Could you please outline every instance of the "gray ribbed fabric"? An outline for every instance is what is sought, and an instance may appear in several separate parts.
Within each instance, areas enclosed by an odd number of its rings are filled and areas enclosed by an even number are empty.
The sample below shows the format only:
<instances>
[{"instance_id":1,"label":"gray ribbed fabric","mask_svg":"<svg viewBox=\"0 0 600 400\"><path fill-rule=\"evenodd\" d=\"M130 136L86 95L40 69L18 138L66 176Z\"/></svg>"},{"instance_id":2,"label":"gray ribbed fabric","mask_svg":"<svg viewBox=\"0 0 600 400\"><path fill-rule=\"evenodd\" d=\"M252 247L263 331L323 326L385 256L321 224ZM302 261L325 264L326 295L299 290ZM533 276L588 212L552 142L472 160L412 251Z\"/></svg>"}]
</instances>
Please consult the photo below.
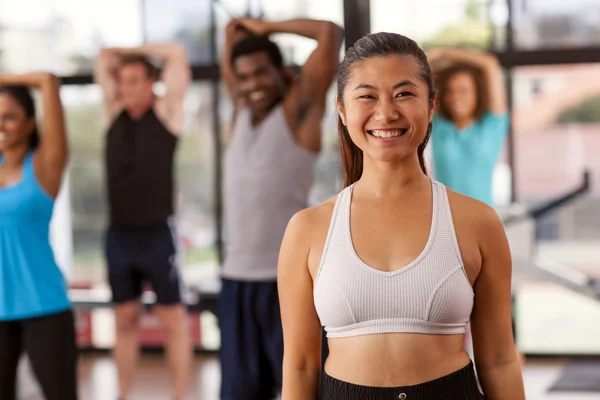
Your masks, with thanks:
<instances>
[{"instance_id":1,"label":"gray ribbed fabric","mask_svg":"<svg viewBox=\"0 0 600 400\"><path fill-rule=\"evenodd\" d=\"M379 271L365 264L355 252L350 234L350 211L353 185L346 188L338 195L314 288L314 301L320 320L330 338L382 333L403 332L434 334L464 334L473 307L474 293L464 269L455 233L446 190L441 183L432 181L433 201L433 215L429 239L420 256L406 266L391 272Z\"/></svg>"},{"instance_id":2,"label":"gray ribbed fabric","mask_svg":"<svg viewBox=\"0 0 600 400\"><path fill-rule=\"evenodd\" d=\"M309 193L312 187L317 154L301 147L296 143L286 121L281 105L276 107L259 126L253 127L251 123L251 113L249 109L244 109L238 114L231 141L225 159L224 200L225 206L225 260L221 276L230 279L255 281L276 280L279 250L284 233L289 220L294 214L307 206Z\"/></svg>"}]
</instances>

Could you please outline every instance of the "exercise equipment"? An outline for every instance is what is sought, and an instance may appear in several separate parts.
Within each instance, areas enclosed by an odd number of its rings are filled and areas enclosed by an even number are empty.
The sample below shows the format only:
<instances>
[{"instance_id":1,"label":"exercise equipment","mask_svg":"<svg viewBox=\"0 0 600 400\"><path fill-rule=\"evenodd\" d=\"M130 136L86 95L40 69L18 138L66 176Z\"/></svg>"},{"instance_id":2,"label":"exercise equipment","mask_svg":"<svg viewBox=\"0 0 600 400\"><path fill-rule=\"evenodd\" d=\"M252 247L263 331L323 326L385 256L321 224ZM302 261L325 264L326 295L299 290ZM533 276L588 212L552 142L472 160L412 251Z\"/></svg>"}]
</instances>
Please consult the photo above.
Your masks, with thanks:
<instances>
[{"instance_id":1,"label":"exercise equipment","mask_svg":"<svg viewBox=\"0 0 600 400\"><path fill-rule=\"evenodd\" d=\"M512 205L506 209L499 211L507 232L514 264L513 269L514 281L518 284L523 279L533 277L540 279L547 280L594 299L600 302L600 280L583 272L554 260L544 257L539 254L537 242L535 235L535 223L541 217L579 198L590 191L590 174L587 170L583 175L581 185L574 190L535 208L528 209L517 203Z\"/></svg>"}]
</instances>

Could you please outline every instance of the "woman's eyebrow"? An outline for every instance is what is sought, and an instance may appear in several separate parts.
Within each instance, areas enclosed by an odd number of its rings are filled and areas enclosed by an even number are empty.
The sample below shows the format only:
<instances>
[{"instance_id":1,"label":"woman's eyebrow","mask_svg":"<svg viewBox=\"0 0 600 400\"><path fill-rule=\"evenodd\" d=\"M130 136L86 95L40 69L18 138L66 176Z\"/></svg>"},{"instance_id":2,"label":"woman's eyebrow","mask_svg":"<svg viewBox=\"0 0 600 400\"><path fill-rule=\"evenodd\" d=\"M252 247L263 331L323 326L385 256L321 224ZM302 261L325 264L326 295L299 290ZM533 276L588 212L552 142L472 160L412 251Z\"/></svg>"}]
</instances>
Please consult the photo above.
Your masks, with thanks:
<instances>
[{"instance_id":1,"label":"woman's eyebrow","mask_svg":"<svg viewBox=\"0 0 600 400\"><path fill-rule=\"evenodd\" d=\"M392 87L393 91L401 87L408 86L416 87L417 85L413 82L410 80L405 80L396 84ZM361 83L354 88L354 90L364 89L377 90L374 86L365 83Z\"/></svg>"}]
</instances>

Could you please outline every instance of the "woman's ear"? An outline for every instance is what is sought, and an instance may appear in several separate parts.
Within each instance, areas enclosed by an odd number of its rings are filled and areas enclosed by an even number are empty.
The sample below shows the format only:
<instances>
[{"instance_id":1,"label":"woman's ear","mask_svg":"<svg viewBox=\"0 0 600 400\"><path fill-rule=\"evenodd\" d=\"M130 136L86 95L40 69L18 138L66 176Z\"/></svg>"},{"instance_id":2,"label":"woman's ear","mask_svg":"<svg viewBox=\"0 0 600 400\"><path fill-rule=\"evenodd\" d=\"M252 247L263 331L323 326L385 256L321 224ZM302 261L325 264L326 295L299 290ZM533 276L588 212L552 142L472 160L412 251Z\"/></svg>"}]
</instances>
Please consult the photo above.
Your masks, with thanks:
<instances>
[{"instance_id":1,"label":"woman's ear","mask_svg":"<svg viewBox=\"0 0 600 400\"><path fill-rule=\"evenodd\" d=\"M338 113L341 119L344 126L347 126L346 119L346 117L344 109L337 96L336 97L336 105Z\"/></svg>"},{"instance_id":2,"label":"woman's ear","mask_svg":"<svg viewBox=\"0 0 600 400\"><path fill-rule=\"evenodd\" d=\"M437 103L437 93L436 93L429 107L430 110L429 115L429 121L431 124L433 116L435 112L435 107Z\"/></svg>"}]
</instances>

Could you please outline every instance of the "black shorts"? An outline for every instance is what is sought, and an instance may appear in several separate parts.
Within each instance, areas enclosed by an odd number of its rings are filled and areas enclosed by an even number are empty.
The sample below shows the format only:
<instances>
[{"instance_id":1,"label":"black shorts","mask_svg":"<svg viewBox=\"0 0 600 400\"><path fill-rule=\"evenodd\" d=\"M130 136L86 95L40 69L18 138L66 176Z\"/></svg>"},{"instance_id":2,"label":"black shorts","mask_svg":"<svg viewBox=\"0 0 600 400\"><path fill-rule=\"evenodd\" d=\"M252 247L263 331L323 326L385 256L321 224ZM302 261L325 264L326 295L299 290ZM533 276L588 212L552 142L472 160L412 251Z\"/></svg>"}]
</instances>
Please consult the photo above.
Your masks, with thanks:
<instances>
[{"instance_id":1,"label":"black shorts","mask_svg":"<svg viewBox=\"0 0 600 400\"><path fill-rule=\"evenodd\" d=\"M420 384L402 387L372 387L357 385L341 381L322 373L319 395L319 400L362 400L366 399L399 400L486 400L479 390L474 371L474 367L471 363L465 367L455 372L440 378Z\"/></svg>"},{"instance_id":2,"label":"black shorts","mask_svg":"<svg viewBox=\"0 0 600 400\"><path fill-rule=\"evenodd\" d=\"M163 224L151 227L137 228L110 227L106 239L106 251L110 284L114 303L121 303L137 299L141 296L144 282L150 283L156 295L158 304L169 305L181 303L183 299L183 283L180 276L176 234L170 221Z\"/></svg>"},{"instance_id":3,"label":"black shorts","mask_svg":"<svg viewBox=\"0 0 600 400\"><path fill-rule=\"evenodd\" d=\"M221 400L264 400L273 399L282 387L283 337L277 287L277 282L249 282L223 279L219 301L218 314L221 338L220 356L221 374Z\"/></svg>"}]
</instances>

